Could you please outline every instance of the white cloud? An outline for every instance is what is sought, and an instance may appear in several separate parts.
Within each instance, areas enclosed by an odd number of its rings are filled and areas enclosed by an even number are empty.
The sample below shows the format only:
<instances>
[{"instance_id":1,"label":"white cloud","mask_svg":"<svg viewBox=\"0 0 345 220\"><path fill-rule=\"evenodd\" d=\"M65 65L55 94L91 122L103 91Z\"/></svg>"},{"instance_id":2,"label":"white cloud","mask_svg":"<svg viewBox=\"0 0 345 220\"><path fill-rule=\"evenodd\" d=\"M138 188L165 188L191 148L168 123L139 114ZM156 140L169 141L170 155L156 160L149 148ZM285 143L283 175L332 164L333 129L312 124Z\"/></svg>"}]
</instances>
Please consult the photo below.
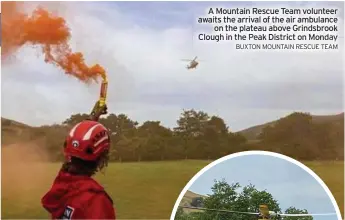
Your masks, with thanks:
<instances>
[{"instance_id":1,"label":"white cloud","mask_svg":"<svg viewBox=\"0 0 345 220\"><path fill-rule=\"evenodd\" d=\"M71 46L77 51L83 52L89 64L99 63L108 70L109 80L108 104L111 112L128 114L132 118L141 122L145 120L160 120L167 126L173 126L183 108L197 108L223 117L232 129L237 130L278 118L294 110L310 111L317 114L336 113L342 110L342 96L343 46L341 52L313 53L242 52L234 50L231 44L218 44L199 42L192 43L192 32L196 27L185 28L181 27L161 29L133 24L133 19L118 8L103 4L60 3L55 5L50 3L49 6L65 16L72 31ZM62 71L50 65L44 63L43 58L34 55L37 51L31 48L26 48L19 51L16 62L2 66L2 115L26 123L37 125L62 121L72 113L89 112L98 96L99 85L87 86L70 77L64 75ZM196 55L204 61L196 71L186 71L185 64L180 59L193 57ZM205 99L200 95L206 95Z\"/></svg>"}]
</instances>

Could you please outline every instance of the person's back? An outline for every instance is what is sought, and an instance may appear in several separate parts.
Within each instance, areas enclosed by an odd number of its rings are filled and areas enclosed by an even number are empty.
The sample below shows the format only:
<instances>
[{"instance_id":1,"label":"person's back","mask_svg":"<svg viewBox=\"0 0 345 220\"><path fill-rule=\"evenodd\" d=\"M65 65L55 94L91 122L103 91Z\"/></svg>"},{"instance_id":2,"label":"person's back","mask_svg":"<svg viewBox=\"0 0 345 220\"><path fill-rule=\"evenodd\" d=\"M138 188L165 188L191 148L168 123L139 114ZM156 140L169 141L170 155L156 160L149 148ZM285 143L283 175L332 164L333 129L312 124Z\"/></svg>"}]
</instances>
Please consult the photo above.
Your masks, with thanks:
<instances>
[{"instance_id":1,"label":"person's back","mask_svg":"<svg viewBox=\"0 0 345 220\"><path fill-rule=\"evenodd\" d=\"M70 132L65 144L65 155L67 159L63 165L50 190L46 193L42 199L42 205L51 215L51 219L116 219L115 211L112 200L101 185L90 177L107 165L110 142L110 138L106 128L102 125L96 122L90 121L85 121L76 125Z\"/></svg>"}]
</instances>

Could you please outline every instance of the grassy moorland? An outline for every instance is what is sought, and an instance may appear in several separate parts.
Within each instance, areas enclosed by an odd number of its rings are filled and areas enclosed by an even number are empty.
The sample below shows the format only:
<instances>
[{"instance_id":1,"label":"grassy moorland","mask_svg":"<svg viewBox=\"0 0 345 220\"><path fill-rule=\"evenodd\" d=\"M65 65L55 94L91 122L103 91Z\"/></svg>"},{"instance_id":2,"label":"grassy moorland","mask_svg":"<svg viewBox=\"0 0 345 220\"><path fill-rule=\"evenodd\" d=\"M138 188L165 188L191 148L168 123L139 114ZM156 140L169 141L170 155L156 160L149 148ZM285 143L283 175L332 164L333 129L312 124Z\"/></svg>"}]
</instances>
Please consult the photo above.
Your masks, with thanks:
<instances>
[{"instance_id":1,"label":"grassy moorland","mask_svg":"<svg viewBox=\"0 0 345 220\"><path fill-rule=\"evenodd\" d=\"M109 193L114 199L118 214L118 218L123 219L168 219L170 215L175 202L181 191L189 180L202 168L209 163L208 161L194 160L187 160L186 161L160 162L120 163L112 163L106 170L105 175L100 174L96 177L105 187ZM10 167L3 167L3 174L7 177L2 179L2 218L9 218L13 219L18 218L48 218L46 211L40 206L40 200L43 194L48 190L53 179L60 166L58 163L38 163L24 164ZM344 174L343 170L344 162L305 162L305 164L317 173L326 183L334 195L340 207L344 207L344 188L343 186ZM29 173L24 171L23 169L32 171Z\"/></svg>"}]
</instances>

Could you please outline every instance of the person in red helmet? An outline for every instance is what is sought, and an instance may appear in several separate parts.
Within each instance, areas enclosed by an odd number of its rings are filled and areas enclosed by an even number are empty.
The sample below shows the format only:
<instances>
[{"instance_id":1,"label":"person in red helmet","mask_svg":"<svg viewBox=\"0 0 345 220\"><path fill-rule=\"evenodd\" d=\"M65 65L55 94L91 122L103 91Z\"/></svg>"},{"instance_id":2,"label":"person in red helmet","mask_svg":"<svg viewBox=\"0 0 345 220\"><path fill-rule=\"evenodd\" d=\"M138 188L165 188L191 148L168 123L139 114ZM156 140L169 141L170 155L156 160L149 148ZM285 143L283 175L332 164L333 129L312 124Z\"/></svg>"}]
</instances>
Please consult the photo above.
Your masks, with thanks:
<instances>
[{"instance_id":1,"label":"person in red helmet","mask_svg":"<svg viewBox=\"0 0 345 220\"><path fill-rule=\"evenodd\" d=\"M51 215L51 219L116 219L115 210L113 206L113 202L102 186L91 177L99 171L107 166L110 144L110 138L108 130L101 124L96 121L90 120L85 120L74 126L70 131L66 139L64 146L64 152L66 159L61 168L51 188L43 197L41 201L43 206Z\"/></svg>"}]
</instances>

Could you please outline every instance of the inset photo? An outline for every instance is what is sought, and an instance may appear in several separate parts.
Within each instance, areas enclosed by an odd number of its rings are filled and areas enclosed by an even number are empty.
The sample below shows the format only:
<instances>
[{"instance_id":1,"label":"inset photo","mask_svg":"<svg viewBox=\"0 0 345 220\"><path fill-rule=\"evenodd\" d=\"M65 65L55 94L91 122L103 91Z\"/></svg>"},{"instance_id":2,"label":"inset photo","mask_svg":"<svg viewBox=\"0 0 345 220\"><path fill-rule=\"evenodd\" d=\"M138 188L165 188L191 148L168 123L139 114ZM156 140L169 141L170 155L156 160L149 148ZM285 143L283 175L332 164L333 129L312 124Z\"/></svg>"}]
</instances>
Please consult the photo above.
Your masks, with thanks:
<instances>
[{"instance_id":1,"label":"inset photo","mask_svg":"<svg viewBox=\"0 0 345 220\"><path fill-rule=\"evenodd\" d=\"M171 216L171 220L188 220L192 219L205 220L223 220L227 219L236 220L259 220L263 219L302 220L341 220L341 213L336 201L330 190L322 180L311 170L301 163L291 158L280 154L262 151L248 151L230 155L222 158L208 165L193 177L180 194L176 202Z\"/></svg>"}]
</instances>

